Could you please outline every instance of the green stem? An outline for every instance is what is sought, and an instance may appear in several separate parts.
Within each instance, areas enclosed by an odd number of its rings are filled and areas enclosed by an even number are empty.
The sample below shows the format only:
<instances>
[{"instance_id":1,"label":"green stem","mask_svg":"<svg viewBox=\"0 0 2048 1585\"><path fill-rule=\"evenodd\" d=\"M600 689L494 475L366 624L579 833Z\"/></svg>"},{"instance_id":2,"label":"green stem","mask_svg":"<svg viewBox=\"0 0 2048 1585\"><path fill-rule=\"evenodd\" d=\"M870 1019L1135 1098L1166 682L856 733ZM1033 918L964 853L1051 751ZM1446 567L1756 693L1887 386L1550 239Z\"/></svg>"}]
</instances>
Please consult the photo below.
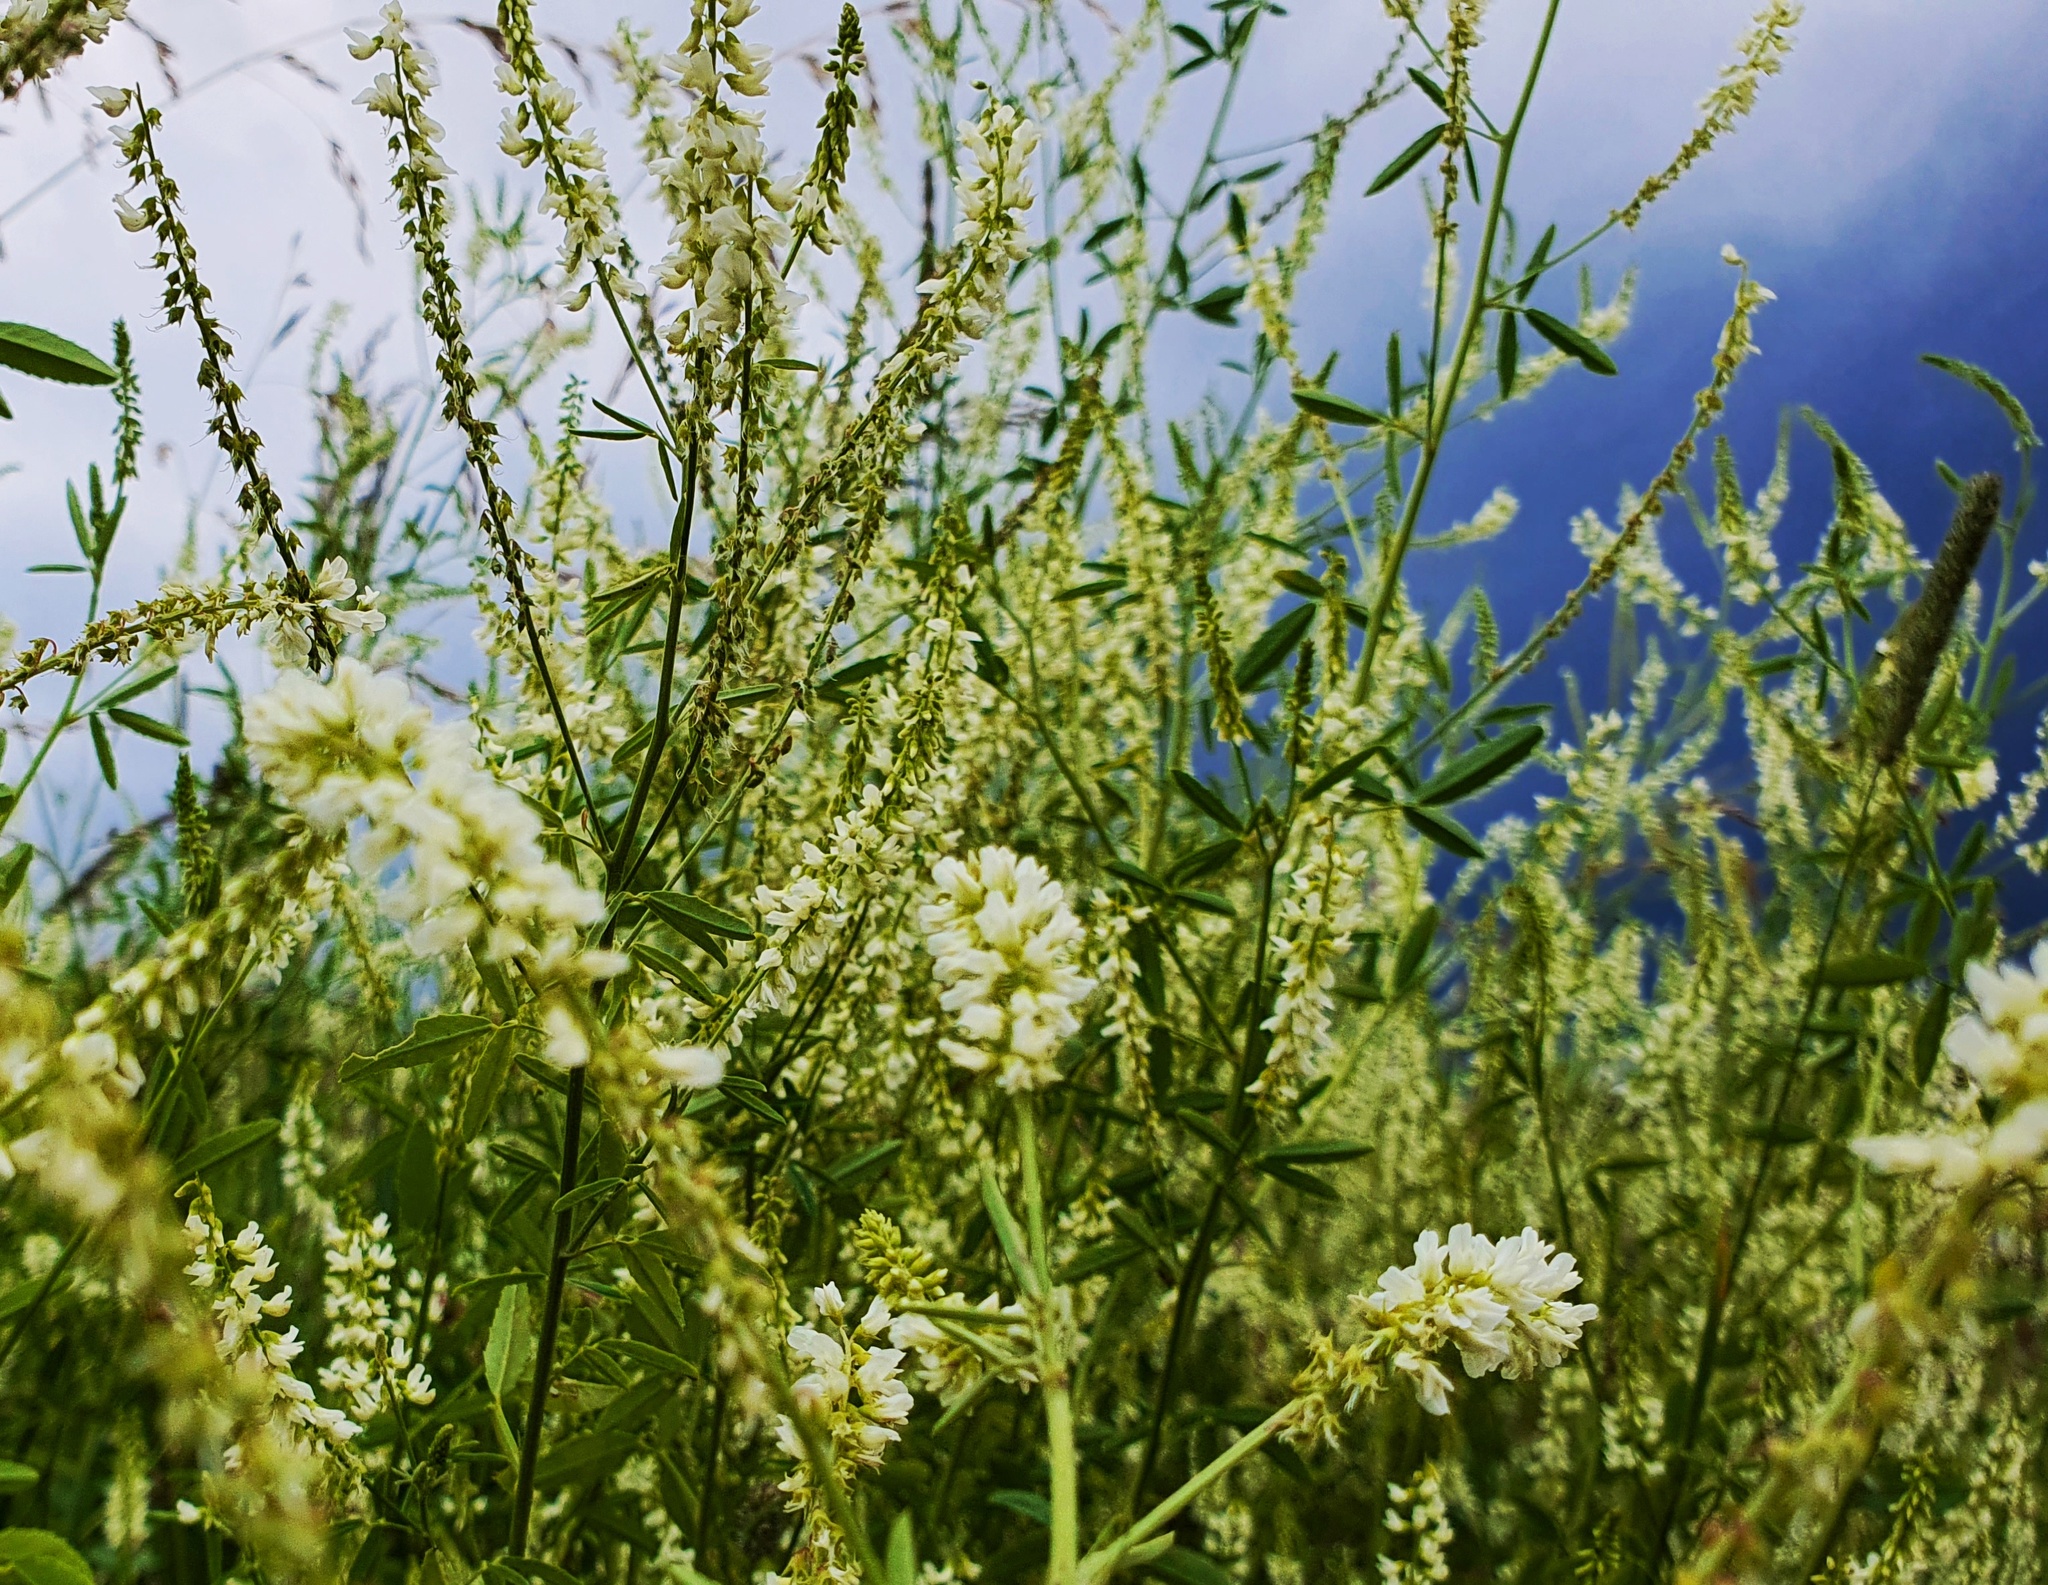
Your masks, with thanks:
<instances>
[{"instance_id":1,"label":"green stem","mask_svg":"<svg viewBox=\"0 0 2048 1585\"><path fill-rule=\"evenodd\" d=\"M1050 1552L1046 1585L1074 1585L1079 1564L1078 1527L1078 1476L1070 1372L1060 1315L1056 1303L1049 1259L1043 1187L1040 1177L1035 1096L1020 1092L1015 1105L1029 1256L1038 1280L1039 1294L1032 1300L1046 1413L1051 1503Z\"/></svg>"},{"instance_id":2,"label":"green stem","mask_svg":"<svg viewBox=\"0 0 2048 1585\"><path fill-rule=\"evenodd\" d=\"M1458 384L1470 358L1487 306L1486 286L1502 217L1512 160L1543 64L1561 0L1548 0L1539 36L1512 120L1502 136L1476 266L1462 326L1449 367L1450 388L1439 403L1432 388L1432 405L1417 463L1392 545L1386 553L1366 631L1362 655L1353 688L1353 703L1363 703L1405 559L1456 402Z\"/></svg>"},{"instance_id":3,"label":"green stem","mask_svg":"<svg viewBox=\"0 0 2048 1585\"><path fill-rule=\"evenodd\" d=\"M571 1251L572 1210L557 1211L541 1322L536 1344L533 1383L521 1438L508 1552L513 1556L525 1555L534 1495L535 1471L541 1444L564 1290ZM576 1185L587 1069L578 1067L569 1073L559 1191L565 1197Z\"/></svg>"},{"instance_id":4,"label":"green stem","mask_svg":"<svg viewBox=\"0 0 2048 1585\"><path fill-rule=\"evenodd\" d=\"M1132 1552L1162 1531L1165 1526L1214 1483L1284 1429L1295 1406L1291 1404L1275 1412L1196 1473L1113 1541L1091 1552L1080 1562L1080 1585L1102 1585Z\"/></svg>"}]
</instances>

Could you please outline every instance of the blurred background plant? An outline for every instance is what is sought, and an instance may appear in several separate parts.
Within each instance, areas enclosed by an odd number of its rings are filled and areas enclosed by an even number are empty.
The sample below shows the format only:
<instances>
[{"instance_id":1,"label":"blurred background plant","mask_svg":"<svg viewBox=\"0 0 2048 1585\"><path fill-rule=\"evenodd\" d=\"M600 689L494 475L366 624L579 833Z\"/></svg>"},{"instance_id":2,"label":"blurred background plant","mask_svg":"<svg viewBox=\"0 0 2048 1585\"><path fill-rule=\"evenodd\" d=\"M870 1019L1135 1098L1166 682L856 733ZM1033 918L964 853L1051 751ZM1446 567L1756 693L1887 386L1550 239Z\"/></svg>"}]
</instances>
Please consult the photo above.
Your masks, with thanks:
<instances>
[{"instance_id":1,"label":"blurred background plant","mask_svg":"<svg viewBox=\"0 0 2048 1585\"><path fill-rule=\"evenodd\" d=\"M382 235L405 241L433 380L396 381L333 319L310 361L317 462L280 487L207 268L211 242L141 84L94 89L127 187L116 212L198 346L197 379L238 498L230 543L115 604L145 400L125 322L101 355L38 324L0 324L17 409L61 382L110 388L109 457L67 492L85 626L7 645L0 695L22 711L0 767L0 1188L3 1564L28 1577L740 1580L1417 1580L2032 1580L2043 1471L2040 1164L2048 1149L2048 953L2035 912L2048 762L1996 763L2041 707L2025 626L2042 589L2028 412L1989 371L1935 354L2009 462L1966 478L1936 459L1945 516L1911 527L1827 419L1788 415L1771 456L1739 453L1722 421L1776 309L1741 255L1659 470L1573 523L1577 584L1517 642L1482 583L1426 600L1427 557L1529 535L1506 488L1441 531L1441 461L1554 383L1617 379L1636 285L1599 252L1735 132L1793 43L1796 7L1757 14L1686 139L1578 236L1518 203L1559 5L1498 47L1480 5L1392 6L1348 106L1255 159L1220 154L1279 7L847 11L814 68L818 123L789 154L762 114L782 92L750 0L701 0L672 38L621 28L597 63L506 0L491 25L503 157L538 183L471 190L450 168L438 62L396 5L347 40L392 167ZM1334 210L1422 194L1424 325L1350 358L1298 304ZM78 865L26 812L74 740L110 792L139 774L170 792ZM90 73L119 7L21 0L0 24L0 88ZM1154 348L1189 322L1232 333L1211 389L1159 377ZM1359 188L1338 179L1350 140L1396 103L1425 126ZM1610 628L1605 708L1553 661L1598 612ZM600 65L632 105L638 172L590 131ZM1163 182L1156 140L1176 94L1210 117L1205 145ZM661 509L639 534L614 493Z\"/></svg>"}]
</instances>

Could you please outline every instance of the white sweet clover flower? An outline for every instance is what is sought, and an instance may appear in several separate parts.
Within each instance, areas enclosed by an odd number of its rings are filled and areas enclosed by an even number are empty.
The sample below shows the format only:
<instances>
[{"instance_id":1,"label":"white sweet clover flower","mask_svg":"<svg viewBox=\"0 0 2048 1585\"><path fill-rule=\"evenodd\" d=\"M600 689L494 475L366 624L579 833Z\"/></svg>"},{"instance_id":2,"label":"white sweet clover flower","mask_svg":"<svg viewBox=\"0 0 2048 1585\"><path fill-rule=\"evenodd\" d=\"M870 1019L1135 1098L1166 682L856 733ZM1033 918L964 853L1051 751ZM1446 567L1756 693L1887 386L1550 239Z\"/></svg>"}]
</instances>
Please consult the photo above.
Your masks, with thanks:
<instances>
[{"instance_id":1,"label":"white sweet clover flower","mask_svg":"<svg viewBox=\"0 0 2048 1585\"><path fill-rule=\"evenodd\" d=\"M861 1471L879 1468L889 1446L899 1440L916 1401L901 1377L904 1348L879 1345L897 1319L879 1296L871 1300L858 1320L849 1324L849 1308L836 1283L813 1289L812 1299L821 1325L798 1324L788 1331L786 1344L794 1379L792 1391L801 1412L812 1419L830 1451L839 1480L849 1484ZM782 1574L769 1576L783 1585L815 1585L853 1577L849 1543L826 1512L803 1436L787 1414L775 1423L776 1446L795 1466L778 1484L789 1512L801 1515L799 1544Z\"/></svg>"},{"instance_id":2,"label":"white sweet clover flower","mask_svg":"<svg viewBox=\"0 0 2048 1585\"><path fill-rule=\"evenodd\" d=\"M955 191L960 214L950 268L944 274L921 283L917 291L927 299L921 325L926 334L912 338L882 367L879 384L904 371L906 361L918 363L927 376L943 371L963 355L968 343L984 334L1003 309L1011 268L1029 252L1023 218L1035 201L1026 170L1041 138L1037 127L1010 104L992 101L977 120L960 127L960 141L974 162L964 166Z\"/></svg>"},{"instance_id":3,"label":"white sweet clover flower","mask_svg":"<svg viewBox=\"0 0 2048 1585\"><path fill-rule=\"evenodd\" d=\"M1974 963L1965 970L1965 981L1979 1011L1959 1017L1946 1033L1943 1051L1971 1082L1963 1113L1973 1120L1950 1133L1871 1136L1854 1141L1851 1149L1880 1173L1930 1175L1938 1186L1957 1189L2006 1172L2031 1178L2048 1158L2048 943L2037 945L2026 965L2015 962L1996 968ZM1978 1122L1980 1097L1994 1103L1994 1122Z\"/></svg>"},{"instance_id":4,"label":"white sweet clover flower","mask_svg":"<svg viewBox=\"0 0 2048 1585\"><path fill-rule=\"evenodd\" d=\"M569 127L579 107L572 92L549 74L541 58L528 10L523 1L501 5L499 13L508 59L497 71L497 87L516 102L504 112L499 148L524 167L540 163L546 189L541 207L564 223L560 260L565 280L574 284L588 268L608 272L622 245L619 204L604 174L605 159L592 131L572 132Z\"/></svg>"},{"instance_id":5,"label":"white sweet clover flower","mask_svg":"<svg viewBox=\"0 0 2048 1585\"><path fill-rule=\"evenodd\" d=\"M419 1408L431 1405L436 1395L432 1380L401 1328L405 1315L394 1316L391 1301L395 1256L388 1239L388 1220L381 1214L368 1223L346 1228L331 1222L325 1230L324 1312L328 1321L327 1344L332 1356L316 1378L324 1392L345 1397L355 1418L365 1425L377 1414L402 1402ZM410 1294L398 1294L402 1311L417 1314Z\"/></svg>"},{"instance_id":6,"label":"white sweet clover flower","mask_svg":"<svg viewBox=\"0 0 2048 1585\"><path fill-rule=\"evenodd\" d=\"M941 1038L939 1047L953 1062L971 1071L992 1071L1006 1090L1042 1088L1057 1081L1057 1049L1081 1027L1073 1009L1095 986L1072 961L1084 932L1065 900L1063 890L1037 860L991 845L970 856L941 858L932 869L938 899L921 907L920 918L942 990L939 1005L954 1017L960 1038Z\"/></svg>"},{"instance_id":7,"label":"white sweet clover flower","mask_svg":"<svg viewBox=\"0 0 2048 1585\"><path fill-rule=\"evenodd\" d=\"M1413 1557L1403 1562L1381 1553L1376 1561L1382 1585L1417 1585L1449 1579L1447 1549L1455 1537L1435 1464L1425 1464L1409 1487L1388 1483L1389 1505L1382 1519L1390 1535L1414 1537Z\"/></svg>"},{"instance_id":8,"label":"white sweet clover flower","mask_svg":"<svg viewBox=\"0 0 2048 1585\"><path fill-rule=\"evenodd\" d=\"M666 334L679 355L702 355L692 372L716 401L728 400L733 391L733 371L720 367L726 352L743 337L751 342L769 339L802 299L783 284L784 263L792 238L785 216L795 199L795 185L768 178L761 114L738 103L766 95L769 49L742 41L737 28L754 13L754 0L694 0L690 30L683 44L661 63L692 96L691 108L679 125L673 153L651 164L677 219L661 269L662 284L690 296Z\"/></svg>"},{"instance_id":9,"label":"white sweet clover flower","mask_svg":"<svg viewBox=\"0 0 2048 1585\"><path fill-rule=\"evenodd\" d=\"M216 1215L209 1192L201 1187L183 1226L193 1258L185 1270L194 1288L207 1298L218 1331L218 1353L250 1391L262 1414L303 1448L337 1454L362 1428L341 1409L320 1405L311 1386L296 1377L291 1364L305 1349L294 1325L281 1333L264 1323L288 1316L293 1292L288 1286L268 1295L262 1290L278 1275L274 1256L255 1221L230 1239Z\"/></svg>"},{"instance_id":10,"label":"white sweet clover flower","mask_svg":"<svg viewBox=\"0 0 2048 1585\"><path fill-rule=\"evenodd\" d=\"M248 708L246 732L252 758L278 796L317 827L340 830L362 821L355 854L364 874L391 874L401 856L410 861L384 888L384 903L393 916L408 923L414 947L435 956L474 942L485 960L519 964L523 979L540 991L549 1058L562 1067L581 1066L590 1057L583 1014L574 1003L574 989L621 972L626 962L620 954L584 948L579 932L602 913L602 899L542 850L540 820L519 796L493 779L460 726L435 727L427 710L412 703L401 680L349 658L338 663L329 682L290 672Z\"/></svg>"},{"instance_id":11,"label":"white sweet clover flower","mask_svg":"<svg viewBox=\"0 0 2048 1585\"><path fill-rule=\"evenodd\" d=\"M1352 948L1353 933L1364 924L1363 885L1368 855L1362 849L1348 856L1342 852L1336 814L1324 813L1309 828L1303 860L1291 877L1273 944L1280 977L1271 1015L1260 1026L1271 1035L1264 1071L1251 1089L1278 1104L1291 1104L1329 1039L1335 969Z\"/></svg>"},{"instance_id":12,"label":"white sweet clover flower","mask_svg":"<svg viewBox=\"0 0 2048 1585\"><path fill-rule=\"evenodd\" d=\"M1531 1228L1497 1242L1459 1223L1444 1241L1431 1229L1417 1238L1411 1265L1384 1270L1374 1291L1353 1301L1367 1329L1364 1338L1340 1352L1328 1333L1315 1338L1310 1363L1295 1380L1296 1399L1285 1435L1294 1441L1335 1440L1342 1410L1384 1389L1391 1377L1406 1379L1426 1413L1446 1415L1453 1383L1436 1361L1447 1349L1456 1348L1467 1375L1476 1378L1497 1371L1513 1379L1559 1364L1576 1344L1598 1307L1563 1299L1582 1282L1571 1253L1558 1253Z\"/></svg>"},{"instance_id":13,"label":"white sweet clover flower","mask_svg":"<svg viewBox=\"0 0 2048 1585\"><path fill-rule=\"evenodd\" d=\"M309 603L320 615L319 624L338 641L345 638L362 637L381 631L387 619L376 607L381 597L380 591L359 588L342 557L334 557L325 562L310 584ZM300 616L289 619L278 618L266 623L270 653L282 665L302 669L311 662L310 624Z\"/></svg>"}]
</instances>

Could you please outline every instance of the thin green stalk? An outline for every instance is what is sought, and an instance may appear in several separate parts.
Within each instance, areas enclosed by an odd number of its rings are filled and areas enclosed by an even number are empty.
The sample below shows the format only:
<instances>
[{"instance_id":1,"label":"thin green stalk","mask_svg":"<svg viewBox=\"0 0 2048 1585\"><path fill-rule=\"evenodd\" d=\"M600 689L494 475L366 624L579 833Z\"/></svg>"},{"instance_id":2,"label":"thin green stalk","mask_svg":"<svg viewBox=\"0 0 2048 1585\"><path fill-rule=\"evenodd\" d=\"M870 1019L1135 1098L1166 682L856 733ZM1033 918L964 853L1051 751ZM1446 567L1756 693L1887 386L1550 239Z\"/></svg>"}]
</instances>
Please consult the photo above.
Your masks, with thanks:
<instances>
[{"instance_id":1,"label":"thin green stalk","mask_svg":"<svg viewBox=\"0 0 2048 1585\"><path fill-rule=\"evenodd\" d=\"M535 1348L533 1381L520 1447L508 1552L512 1557L525 1555L534 1495L535 1469L541 1447L567 1270L571 1256L572 1208L557 1211L541 1321ZM569 1073L558 1197L565 1196L576 1187L587 1070L579 1067Z\"/></svg>"},{"instance_id":2,"label":"thin green stalk","mask_svg":"<svg viewBox=\"0 0 2048 1585\"><path fill-rule=\"evenodd\" d=\"M1294 1409L1291 1404L1275 1412L1196 1473L1118 1537L1081 1560L1079 1576L1082 1585L1101 1585L1139 1548L1158 1534L1200 1495L1285 1428Z\"/></svg>"},{"instance_id":3,"label":"thin green stalk","mask_svg":"<svg viewBox=\"0 0 2048 1585\"><path fill-rule=\"evenodd\" d=\"M1393 544L1384 555L1353 690L1353 703L1364 702L1393 599L1456 401L1457 384L1471 356L1488 303L1486 289L1506 197L1511 164L1551 38L1561 0L1548 0L1539 36L1513 117L1499 141L1499 153L1465 316L1449 366L1450 390L1432 408Z\"/></svg>"},{"instance_id":4,"label":"thin green stalk","mask_svg":"<svg viewBox=\"0 0 2048 1585\"><path fill-rule=\"evenodd\" d=\"M1051 1502L1050 1551L1046 1585L1074 1585L1078 1567L1078 1476L1070 1369L1050 1268L1043 1187L1040 1180L1035 1098L1027 1092L1018 1094L1015 1108L1029 1256L1038 1280L1039 1293L1033 1301L1046 1415Z\"/></svg>"},{"instance_id":5,"label":"thin green stalk","mask_svg":"<svg viewBox=\"0 0 2048 1585\"><path fill-rule=\"evenodd\" d=\"M671 723L673 686L687 586L686 562L692 532L700 456L698 437L693 434L688 449L681 492L672 521L671 543L670 602L660 663L654 729L615 842L605 844L613 860L612 890L631 884L631 876L617 873L622 862L631 855L637 830L656 774L665 755ZM590 810L593 823L597 820L595 809Z\"/></svg>"}]
</instances>

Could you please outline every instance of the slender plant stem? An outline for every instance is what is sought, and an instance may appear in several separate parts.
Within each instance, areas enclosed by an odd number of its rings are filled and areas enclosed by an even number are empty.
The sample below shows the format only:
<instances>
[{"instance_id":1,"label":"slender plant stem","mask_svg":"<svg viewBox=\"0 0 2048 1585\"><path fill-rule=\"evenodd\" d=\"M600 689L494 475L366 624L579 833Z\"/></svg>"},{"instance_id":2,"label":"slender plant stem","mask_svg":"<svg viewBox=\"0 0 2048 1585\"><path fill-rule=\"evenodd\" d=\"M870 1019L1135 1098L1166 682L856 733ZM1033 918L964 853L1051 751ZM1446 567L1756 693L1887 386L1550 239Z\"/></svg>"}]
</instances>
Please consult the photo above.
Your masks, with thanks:
<instances>
[{"instance_id":1,"label":"slender plant stem","mask_svg":"<svg viewBox=\"0 0 2048 1585\"><path fill-rule=\"evenodd\" d=\"M1291 1404L1275 1412L1196 1473L1111 1542L1081 1560L1079 1576L1082 1585L1097 1585L1108 1578L1132 1551L1155 1536L1205 1490L1285 1428L1294 1409Z\"/></svg>"},{"instance_id":2,"label":"slender plant stem","mask_svg":"<svg viewBox=\"0 0 2048 1585\"><path fill-rule=\"evenodd\" d=\"M1457 387L1475 345L1488 303L1486 286L1505 205L1510 169L1517 143L1547 52L1561 0L1548 0L1541 28L1512 120L1500 139L1498 157L1465 315L1449 367L1450 388L1439 402L1433 392L1425 433L1392 545L1384 555L1354 685L1353 702L1364 701L1399 580L1456 401Z\"/></svg>"},{"instance_id":3,"label":"slender plant stem","mask_svg":"<svg viewBox=\"0 0 2048 1585\"><path fill-rule=\"evenodd\" d=\"M515 1556L524 1556L533 1504L535 1471L541 1445L567 1271L571 1256L572 1208L556 1212L552 1250L535 1353L533 1382L521 1440L508 1552ZM558 1194L565 1196L576 1187L587 1069L577 1068L569 1074Z\"/></svg>"},{"instance_id":4,"label":"slender plant stem","mask_svg":"<svg viewBox=\"0 0 2048 1585\"><path fill-rule=\"evenodd\" d=\"M1047 1426L1051 1503L1049 1585L1074 1585L1078 1567L1078 1481L1070 1367L1050 1270L1043 1187L1040 1180L1035 1097L1020 1092L1015 1109L1030 1261L1037 1276L1039 1293L1032 1299L1036 1321Z\"/></svg>"}]
</instances>

